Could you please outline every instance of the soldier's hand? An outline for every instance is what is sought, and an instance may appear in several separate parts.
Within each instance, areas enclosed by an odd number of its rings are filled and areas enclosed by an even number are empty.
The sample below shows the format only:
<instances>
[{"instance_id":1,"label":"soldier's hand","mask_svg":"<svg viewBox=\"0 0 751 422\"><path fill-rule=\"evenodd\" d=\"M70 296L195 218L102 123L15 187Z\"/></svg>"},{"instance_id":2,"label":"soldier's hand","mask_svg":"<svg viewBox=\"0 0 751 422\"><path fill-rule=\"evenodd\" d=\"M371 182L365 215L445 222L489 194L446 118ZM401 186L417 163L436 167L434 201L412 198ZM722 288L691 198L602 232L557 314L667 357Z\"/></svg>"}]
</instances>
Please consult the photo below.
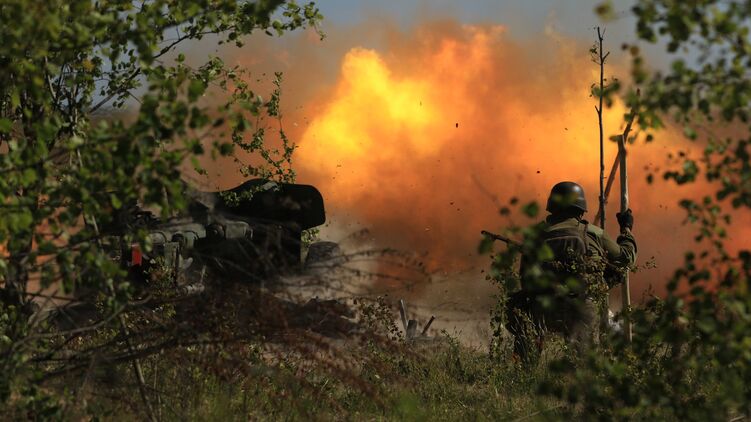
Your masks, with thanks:
<instances>
[{"instance_id":1,"label":"soldier's hand","mask_svg":"<svg viewBox=\"0 0 751 422\"><path fill-rule=\"evenodd\" d=\"M634 220L632 212L629 208L624 212L620 212L616 214L616 217L621 229L622 230L629 229L629 230L633 228L633 224Z\"/></svg>"}]
</instances>

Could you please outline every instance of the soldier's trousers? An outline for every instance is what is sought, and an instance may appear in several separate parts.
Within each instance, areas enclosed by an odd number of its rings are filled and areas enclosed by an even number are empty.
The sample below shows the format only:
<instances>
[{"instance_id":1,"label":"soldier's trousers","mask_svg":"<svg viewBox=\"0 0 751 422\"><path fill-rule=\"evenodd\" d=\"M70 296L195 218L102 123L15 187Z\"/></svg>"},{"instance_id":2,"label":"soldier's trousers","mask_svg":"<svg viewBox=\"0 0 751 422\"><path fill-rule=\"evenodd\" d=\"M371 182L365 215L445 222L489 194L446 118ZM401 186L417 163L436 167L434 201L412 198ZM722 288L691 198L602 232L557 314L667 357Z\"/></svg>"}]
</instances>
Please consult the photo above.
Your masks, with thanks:
<instances>
[{"instance_id":1,"label":"soldier's trousers","mask_svg":"<svg viewBox=\"0 0 751 422\"><path fill-rule=\"evenodd\" d=\"M560 334L573 346L579 350L583 350L596 342L599 334L599 318L596 304L591 300L573 296L563 296L542 292L534 294L523 290L510 295L506 310L506 328L514 336L514 353L524 361L528 361L541 352L544 338L546 333L552 332Z\"/></svg>"}]
</instances>

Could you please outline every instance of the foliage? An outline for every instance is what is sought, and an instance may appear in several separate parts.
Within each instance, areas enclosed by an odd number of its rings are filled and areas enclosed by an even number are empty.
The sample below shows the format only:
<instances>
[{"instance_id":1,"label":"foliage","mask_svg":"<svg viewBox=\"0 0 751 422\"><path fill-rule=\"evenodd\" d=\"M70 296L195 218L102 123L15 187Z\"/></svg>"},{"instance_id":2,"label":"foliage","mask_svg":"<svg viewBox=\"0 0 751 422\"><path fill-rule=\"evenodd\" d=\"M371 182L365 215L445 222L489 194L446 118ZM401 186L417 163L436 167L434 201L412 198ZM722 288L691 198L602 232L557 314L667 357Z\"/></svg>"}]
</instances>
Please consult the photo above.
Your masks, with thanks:
<instances>
[{"instance_id":1,"label":"foliage","mask_svg":"<svg viewBox=\"0 0 751 422\"><path fill-rule=\"evenodd\" d=\"M3 368L2 403L13 397L15 380L34 379L29 360L36 350L34 338L46 329L28 318L33 308L28 293L34 288L59 290L68 294L85 289L100 293L106 322L123 312L133 291L118 263L109 256L102 233L115 222L117 211L136 203L157 209L166 217L186 206L181 170L186 162L197 166L196 158L210 145L212 155L232 155L236 146L262 158L259 164L245 166L245 174L282 178L293 177L289 165L293 148L282 130L283 147L278 151L265 146L261 117L279 118L280 75L276 75L276 89L266 102L243 81L243 69L228 67L218 58L210 58L191 67L180 48L202 38L243 46L243 36L260 30L272 35L307 26L315 27L321 18L315 5L273 0L150 0L137 3L127 0L53 0L49 1L7 0L0 5L0 142L0 201L3 212L0 221L0 277L4 281L0 352ZM120 108L133 116L126 121L100 118ZM204 98L221 92L227 100L212 109ZM128 241L144 243L144 233L137 233Z\"/></svg>"},{"instance_id":2,"label":"foliage","mask_svg":"<svg viewBox=\"0 0 751 422\"><path fill-rule=\"evenodd\" d=\"M647 140L657 139L660 129L670 124L681 125L685 137L704 146L700 157L679 154L678 169L666 171L662 177L678 184L693 183L703 177L716 191L700 201L685 199L679 203L687 212L687 221L697 226L696 245L693 252L687 252L684 267L676 271L664 300L653 300L632 316L641 326L638 339L631 346L615 344L615 350L622 349L636 360L616 377L624 386L632 383L629 392L617 391L641 411L658 404L646 388L661 392L659 405L667 406L669 413L676 417L709 418L748 412L750 363L746 352L751 336L748 318L751 302L749 294L749 251L745 248L732 252L726 248L727 233L734 220L726 209L733 208L735 216L748 213L751 206L751 168L749 164L748 145L751 51L748 22L751 11L744 1L675 2L658 0L640 0L632 9L636 19L636 35L640 41L659 45L665 49L671 65L664 70L649 69L641 49L636 44L623 46L631 53L633 86L624 95L631 105L638 104L638 124L648 133ZM636 381L637 371L646 371L655 357L661 357L658 367L662 376L649 379L650 387ZM641 91L641 98L635 102L636 89Z\"/></svg>"},{"instance_id":3,"label":"foliage","mask_svg":"<svg viewBox=\"0 0 751 422\"><path fill-rule=\"evenodd\" d=\"M366 298L362 298L355 300L355 305L357 306L361 323L365 328L375 332L384 334L392 339L396 339L400 338L400 332L395 322L392 318L392 310L388 305L386 296L378 296L373 301Z\"/></svg>"},{"instance_id":4,"label":"foliage","mask_svg":"<svg viewBox=\"0 0 751 422\"><path fill-rule=\"evenodd\" d=\"M634 339L629 343L622 335L612 334L586 353L565 355L550 364L551 377L540 385L539 393L567 401L561 417L605 420L624 419L669 420L726 420L747 417L751 411L751 356L748 352L751 341L751 292L748 287L751 276L751 253L745 248L732 252L726 246L732 216L725 209L734 208L734 215L748 214L751 173L748 150L751 49L747 24L751 13L746 2L638 0L632 10L636 18L637 39L664 48L671 64L665 69L650 68L638 43L623 46L632 55L631 84L623 95L630 109L637 111L637 121L649 142L659 141L660 130L678 123L689 140L702 143L703 153L698 159L681 152L675 161L679 168L666 170L662 178L678 184L695 183L703 177L716 191L699 201L688 198L679 203L687 213L686 221L697 228L693 251L687 251L684 264L669 281L667 294L662 298L655 297L625 315L634 323ZM516 252L539 261L540 246L534 246L535 228L515 231L524 238ZM510 277L503 269L513 262L513 253L501 253L495 261L496 275L502 282ZM595 9L605 20L615 16L613 4L606 2Z\"/></svg>"},{"instance_id":5,"label":"foliage","mask_svg":"<svg viewBox=\"0 0 751 422\"><path fill-rule=\"evenodd\" d=\"M751 13L745 1L727 1L674 2L659 0L639 0L632 9L637 21L636 35L640 41L663 46L671 63L665 69L651 70L648 66L643 52L637 43L623 46L631 55L633 85L623 94L631 106L638 105L638 124L648 132L648 141L658 136L654 131L672 124L680 125L686 138L703 141L704 151L701 157L684 157L680 170L665 172L664 177L680 184L693 182L702 172L706 180L717 185L714 200L728 201L733 208L751 208L751 167L749 163L748 140L743 130L749 127L749 99L751 95L749 76L751 45L747 23ZM600 9L607 18L606 10L613 8L604 4ZM738 130L726 132L727 124ZM636 90L641 91L640 100L636 101Z\"/></svg>"},{"instance_id":6,"label":"foliage","mask_svg":"<svg viewBox=\"0 0 751 422\"><path fill-rule=\"evenodd\" d=\"M160 396L154 410L161 420L348 420L352 419L425 420L507 419L539 414L537 409L548 409L554 415L560 404L559 400L534 397L536 383L548 377L544 364L521 373L513 364L500 364L489 359L487 354L465 348L455 339L443 333L432 342L414 343L392 336L393 309L381 298L360 306L357 318L364 328L371 324L373 328L339 341L330 341L290 329L266 337L241 343L173 349L143 360L146 382ZM86 395L90 400L67 408L71 416L107 418L117 414L126 419L139 415L138 402L132 395L133 388L127 365L118 364L106 373L91 374ZM225 297L225 312L234 312L244 297ZM69 377L60 380L65 381L81 377ZM227 332L237 333L235 326Z\"/></svg>"},{"instance_id":7,"label":"foliage","mask_svg":"<svg viewBox=\"0 0 751 422\"><path fill-rule=\"evenodd\" d=\"M386 301L363 302L358 323L369 331L340 342L326 340L293 319L306 313L261 291L232 286L209 297L175 302L168 275L155 273L148 293L134 287L106 250L103 232L115 222L117 211L138 202L168 216L186 206L179 174L186 163L200 170L199 155L233 156L245 176L292 181L291 158L295 148L280 125L281 73L267 102L252 89L245 71L213 58L192 65L179 48L200 38L242 46L244 36L258 30L272 35L319 23L316 6L273 0L151 0L53 1L7 0L0 7L0 114L0 208L0 275L4 283L0 305L0 409L11 418L109 417L124 413L139 419L150 402L134 395L140 374L153 385L155 415L166 419L247 418L492 419L535 416L587 419L731 419L751 413L751 289L751 251L725 248L731 219L728 207L741 214L751 208L751 167L748 150L751 49L746 2L637 0L633 9L638 40L665 49L669 66L650 69L640 44L623 45L631 56L631 83L615 80L601 91L608 105L621 93L648 141L659 141L660 130L677 123L685 136L704 147L699 157L681 154L662 178L681 185L704 179L716 188L712 196L680 201L689 222L697 225L696 251L686 253L685 265L674 274L664 298L654 298L626 315L635 325L634 341L606 333L598 347L578 354L556 340L531 364L519 366L509 358L504 312L506 294L523 284L551 292L542 302L555 308L555 298L581 290L586 281L571 276L561 284L546 264L553 253L539 238L544 224L511 227L507 234L522 241L495 255L490 277L501 287L501 299L493 315L494 337L489 355L466 350L449 337L427 347L400 339ZM95 291L98 321L66 332L44 324L29 302L30 283L48 289L59 284L66 295L88 289ZM278 122L279 147L268 147L264 117ZM123 109L133 114L126 120L102 118L103 113ZM605 20L616 16L608 1L595 9ZM531 220L541 212L537 203L520 207ZM149 248L143 233L134 233L131 240ZM514 271L519 255L526 257L522 271ZM339 318L335 322L351 328L351 322ZM487 240L479 250L491 249Z\"/></svg>"},{"instance_id":8,"label":"foliage","mask_svg":"<svg viewBox=\"0 0 751 422\"><path fill-rule=\"evenodd\" d=\"M679 270L669 285L669 293L665 299L654 298L630 314L635 329L633 342L629 343L620 335L613 336L602 350L593 351L578 362L573 359L563 359L551 368L566 381L544 385L544 391L579 406L579 411L594 418L606 420L633 418L696 420L729 419L748 412L751 395L748 382L751 376L751 358L748 347L751 342L751 321L748 311L751 301L748 295L739 295L732 292L713 293L707 290L701 270L697 270L690 254L687 258L687 266L691 271ZM694 287L691 298L685 298L675 292L681 280Z\"/></svg>"}]
</instances>

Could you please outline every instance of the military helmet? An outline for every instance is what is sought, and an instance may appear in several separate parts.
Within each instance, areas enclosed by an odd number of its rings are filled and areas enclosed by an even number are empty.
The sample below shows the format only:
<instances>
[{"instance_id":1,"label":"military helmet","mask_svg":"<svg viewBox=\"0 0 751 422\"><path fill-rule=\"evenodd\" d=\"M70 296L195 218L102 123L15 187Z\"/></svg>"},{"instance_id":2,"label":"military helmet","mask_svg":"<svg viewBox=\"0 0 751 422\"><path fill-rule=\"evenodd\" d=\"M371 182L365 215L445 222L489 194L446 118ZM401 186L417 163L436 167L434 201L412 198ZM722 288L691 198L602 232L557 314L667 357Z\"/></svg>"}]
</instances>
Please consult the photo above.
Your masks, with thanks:
<instances>
[{"instance_id":1,"label":"military helmet","mask_svg":"<svg viewBox=\"0 0 751 422\"><path fill-rule=\"evenodd\" d=\"M570 208L575 208L585 212L587 211L587 205L585 195L583 189L579 184L573 182L565 181L554 185L548 198L546 210L549 212L554 213L564 211Z\"/></svg>"}]
</instances>

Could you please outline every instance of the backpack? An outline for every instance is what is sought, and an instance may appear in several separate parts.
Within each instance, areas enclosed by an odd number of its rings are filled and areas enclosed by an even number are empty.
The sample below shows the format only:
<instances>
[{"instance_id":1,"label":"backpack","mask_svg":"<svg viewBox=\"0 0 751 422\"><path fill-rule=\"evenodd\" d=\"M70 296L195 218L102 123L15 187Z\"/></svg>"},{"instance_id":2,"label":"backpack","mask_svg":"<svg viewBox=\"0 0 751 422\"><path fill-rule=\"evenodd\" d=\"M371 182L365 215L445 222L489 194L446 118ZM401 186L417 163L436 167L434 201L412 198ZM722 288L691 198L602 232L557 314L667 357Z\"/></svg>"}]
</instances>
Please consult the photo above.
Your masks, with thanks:
<instances>
[{"instance_id":1,"label":"backpack","mask_svg":"<svg viewBox=\"0 0 751 422\"><path fill-rule=\"evenodd\" d=\"M553 252L554 256L554 260L565 263L574 259L582 258L589 255L587 244L587 229L588 223L584 222L578 225L575 233L569 228L561 228L549 230L544 233L543 239Z\"/></svg>"}]
</instances>

